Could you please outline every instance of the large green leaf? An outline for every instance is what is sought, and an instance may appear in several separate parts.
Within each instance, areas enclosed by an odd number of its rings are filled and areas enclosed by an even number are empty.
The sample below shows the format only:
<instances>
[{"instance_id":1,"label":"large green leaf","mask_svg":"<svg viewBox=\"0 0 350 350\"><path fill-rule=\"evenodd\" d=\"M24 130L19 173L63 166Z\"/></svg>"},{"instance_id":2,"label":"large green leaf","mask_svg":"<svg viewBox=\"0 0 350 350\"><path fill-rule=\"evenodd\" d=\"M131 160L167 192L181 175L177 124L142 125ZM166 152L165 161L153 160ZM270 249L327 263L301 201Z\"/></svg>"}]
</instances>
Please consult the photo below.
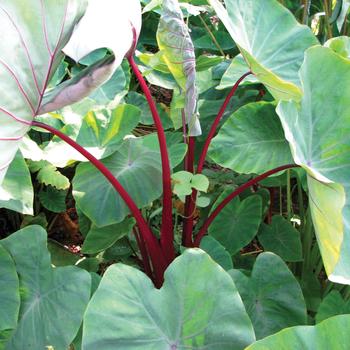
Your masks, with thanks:
<instances>
[{"instance_id":1,"label":"large green leaf","mask_svg":"<svg viewBox=\"0 0 350 350\"><path fill-rule=\"evenodd\" d=\"M258 195L253 195L241 201L239 197L237 197L230 202L219 214L212 223L209 228L209 234L211 235L222 244L231 255L235 254L252 240L257 233L261 221L262 203L262 198ZM221 195L217 202L218 203L225 197ZM214 206L215 209L216 204Z\"/></svg>"},{"instance_id":2,"label":"large green leaf","mask_svg":"<svg viewBox=\"0 0 350 350\"><path fill-rule=\"evenodd\" d=\"M187 25L185 24L178 0L163 0L162 5L162 12L157 33L157 39L159 47L163 54L163 57L175 79L179 87L184 102L183 106L186 121L188 125L189 135L193 136L197 136L201 134L201 130L197 114L197 106L198 94L196 84L196 61L194 48Z\"/></svg>"},{"instance_id":3,"label":"large green leaf","mask_svg":"<svg viewBox=\"0 0 350 350\"><path fill-rule=\"evenodd\" d=\"M125 136L131 133L132 129L136 127L140 120L141 111L138 108L127 104L122 104L111 110L105 109L98 109L93 111L89 111L85 114L81 115L81 111L72 107L65 108L61 114L65 115L66 125L60 130L68 135L96 157L99 159L107 157L117 150L121 145ZM52 164L59 167L63 167L73 161L88 161L82 155L66 143L57 137L54 137L50 143L45 147L43 158Z\"/></svg>"},{"instance_id":4,"label":"large green leaf","mask_svg":"<svg viewBox=\"0 0 350 350\"><path fill-rule=\"evenodd\" d=\"M262 224L260 228L258 237L260 242L265 250L270 251L278 255L284 259L284 261L293 262L302 260L302 246L299 231L288 221L284 217L277 215L272 216L272 221L271 225Z\"/></svg>"},{"instance_id":5,"label":"large green leaf","mask_svg":"<svg viewBox=\"0 0 350 350\"><path fill-rule=\"evenodd\" d=\"M341 315L329 319L315 326L302 326L289 328L267 338L257 342L246 348L246 350L316 350L328 350L332 349L337 350L348 350L350 341L350 315Z\"/></svg>"},{"instance_id":6,"label":"large green leaf","mask_svg":"<svg viewBox=\"0 0 350 350\"><path fill-rule=\"evenodd\" d=\"M233 87L238 80L245 74L250 70L242 55L240 54L234 58L222 77L219 86L217 86L217 89L220 90L228 88ZM254 75L250 75L245 78L244 82L257 83L258 81Z\"/></svg>"},{"instance_id":7,"label":"large green leaf","mask_svg":"<svg viewBox=\"0 0 350 350\"><path fill-rule=\"evenodd\" d=\"M289 164L293 162L288 143L285 138L281 123L275 111L276 106L272 103L261 102L248 104L237 111L228 119L212 142L209 151L210 158L223 167L231 169L240 173L262 173L282 165Z\"/></svg>"},{"instance_id":8,"label":"large green leaf","mask_svg":"<svg viewBox=\"0 0 350 350\"><path fill-rule=\"evenodd\" d=\"M9 330L16 328L18 317L20 304L19 283L18 276L17 276L15 264L11 257L6 250L2 247L0 242L0 300L1 304L0 313L0 331ZM1 340L0 342L0 349L1 347Z\"/></svg>"},{"instance_id":9,"label":"large green leaf","mask_svg":"<svg viewBox=\"0 0 350 350\"><path fill-rule=\"evenodd\" d=\"M88 273L75 267L52 268L48 251L46 246L47 234L40 226L29 226L19 231L0 242L3 247L8 251L15 261L17 272L20 278L21 304L18 325L5 349L10 350L44 350L51 347L55 349L67 349L79 330L83 315L90 296L90 289L91 279Z\"/></svg>"},{"instance_id":10,"label":"large green leaf","mask_svg":"<svg viewBox=\"0 0 350 350\"><path fill-rule=\"evenodd\" d=\"M34 196L32 183L30 173L26 164L20 151L18 151L6 174L3 182L0 186L0 207L10 209L26 215L33 215L33 200Z\"/></svg>"},{"instance_id":11,"label":"large green leaf","mask_svg":"<svg viewBox=\"0 0 350 350\"><path fill-rule=\"evenodd\" d=\"M350 166L350 61L328 48L318 46L307 50L300 74L303 85L303 98L300 106L292 101L280 103L277 110L280 117L296 163L302 166L308 172L308 181L310 204L318 241L326 270L330 280L340 283L350 284L350 184L349 180Z\"/></svg>"},{"instance_id":12,"label":"large green leaf","mask_svg":"<svg viewBox=\"0 0 350 350\"><path fill-rule=\"evenodd\" d=\"M250 277L248 277L238 270L231 270L230 273L244 302L247 312L251 319L254 327L257 339L260 339L276 332L286 327L303 324L306 324L307 317L305 303L301 289L297 281L292 273L280 257L272 253L263 253L258 256L254 266Z\"/></svg>"},{"instance_id":13,"label":"large green leaf","mask_svg":"<svg viewBox=\"0 0 350 350\"><path fill-rule=\"evenodd\" d=\"M250 322L238 293L229 275L206 254L198 249L189 249L172 263L166 272L164 286L159 290L155 289L149 278L141 272L128 266L120 264L114 265L108 269L89 305L84 318L83 345L84 350L141 349L188 349L229 350L242 349L254 341L254 333Z\"/></svg>"},{"instance_id":14,"label":"large green leaf","mask_svg":"<svg viewBox=\"0 0 350 350\"><path fill-rule=\"evenodd\" d=\"M303 60L305 50L318 42L308 27L300 25L291 13L276 0L266 0L262 1L250 0L225 0L226 10L218 0L208 0L238 46L252 72L270 91L276 99L301 99L301 86L298 72Z\"/></svg>"},{"instance_id":15,"label":"large green leaf","mask_svg":"<svg viewBox=\"0 0 350 350\"><path fill-rule=\"evenodd\" d=\"M0 184L3 179L8 166L16 154L21 139L27 132L34 117L38 113L46 87L63 57L61 50L71 36L74 26L84 13L87 0L73 0L45 1L28 0L24 2L19 0L0 0L0 80L1 84L0 109L1 126L0 131Z\"/></svg>"},{"instance_id":16,"label":"large green leaf","mask_svg":"<svg viewBox=\"0 0 350 350\"><path fill-rule=\"evenodd\" d=\"M103 160L104 165L106 165L131 196L135 202L140 208L149 204L161 195L162 187L161 163L158 144L155 135L151 135L151 137L127 139L119 149L109 157ZM93 167L93 165L87 163L78 165L76 175L73 181L74 196L80 209L88 216L95 225L100 227L114 224L120 222L129 214L129 210L123 200L102 174ZM186 151L182 144L175 144L169 148L173 166L177 165L183 158Z\"/></svg>"}]
</instances>

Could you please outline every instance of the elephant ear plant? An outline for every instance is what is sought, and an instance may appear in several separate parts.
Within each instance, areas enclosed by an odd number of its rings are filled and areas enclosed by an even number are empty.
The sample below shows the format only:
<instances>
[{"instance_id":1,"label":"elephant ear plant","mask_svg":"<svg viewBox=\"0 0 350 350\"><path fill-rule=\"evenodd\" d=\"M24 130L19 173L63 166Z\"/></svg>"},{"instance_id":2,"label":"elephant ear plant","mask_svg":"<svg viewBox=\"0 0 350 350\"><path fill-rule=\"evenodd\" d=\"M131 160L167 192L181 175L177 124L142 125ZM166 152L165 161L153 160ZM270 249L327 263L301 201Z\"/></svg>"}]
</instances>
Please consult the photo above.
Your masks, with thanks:
<instances>
[{"instance_id":1,"label":"elephant ear plant","mask_svg":"<svg viewBox=\"0 0 350 350\"><path fill-rule=\"evenodd\" d=\"M242 75L235 81L225 78L225 84L230 90L210 125L201 125L196 52L179 0L152 1L148 6L161 11L156 35L159 64L170 78L173 89L172 117L174 126L182 131L165 132L164 123L140 67L142 58L136 51L141 29L141 6L139 0L0 0L0 195L15 191L16 184L8 177L25 166L20 148L31 129L55 134L48 149L60 138L90 162L78 164L73 181L73 193L82 226L85 219L91 222L83 248L83 253L95 255L106 250L122 237L133 233L139 250L139 269L119 263L108 267L102 277L75 266L53 267L47 247L47 234L41 226L30 225L0 241L0 349L12 350L33 349L205 349L300 349L327 348L348 349L350 315L336 316L314 326L308 326L307 306L300 285L286 263L303 260L298 232L281 216L274 217L269 225L262 224L267 205L266 193L256 185L269 177L288 173L295 167L298 174L305 174L311 213L319 247L329 280L350 285L350 162L350 58L348 37L334 38L322 46L308 27L297 23L293 15L276 0L217 0L199 1L202 10L214 10L241 53L225 74L239 64ZM127 62L149 107L156 134L138 138L126 137L137 124L143 111L129 104L120 104L120 99L113 100L113 110L92 108L84 118L79 135L94 138L91 149L100 148L96 154L80 144L79 137L69 137L72 125L60 129L53 127L53 118L104 87ZM209 180L203 173L208 159L218 165L248 176L243 184L220 192L200 221L196 216L202 193L208 191ZM270 101L251 102L228 116L227 112L243 82L263 84L270 94ZM251 265L251 272L234 267L231 259L257 236L263 247L274 252L262 252ZM64 58L76 66L95 55L97 59L57 84L52 82ZM160 229L157 233L144 209L160 197ZM175 204L183 202L183 220L179 239ZM283 245L284 234L296 251L286 251ZM281 243L272 238L274 232L281 237ZM112 143L107 155L101 152ZM184 158L184 169L177 170Z\"/></svg>"}]
</instances>

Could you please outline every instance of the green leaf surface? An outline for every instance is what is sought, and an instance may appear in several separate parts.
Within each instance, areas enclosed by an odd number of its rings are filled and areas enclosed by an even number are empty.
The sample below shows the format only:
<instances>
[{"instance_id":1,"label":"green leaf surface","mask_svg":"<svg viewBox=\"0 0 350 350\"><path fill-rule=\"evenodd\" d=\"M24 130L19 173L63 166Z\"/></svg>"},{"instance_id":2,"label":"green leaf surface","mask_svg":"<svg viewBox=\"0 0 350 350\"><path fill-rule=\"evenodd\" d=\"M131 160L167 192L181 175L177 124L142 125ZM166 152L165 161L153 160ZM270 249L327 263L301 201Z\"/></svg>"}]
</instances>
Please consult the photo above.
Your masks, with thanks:
<instances>
[{"instance_id":1,"label":"green leaf surface","mask_svg":"<svg viewBox=\"0 0 350 350\"><path fill-rule=\"evenodd\" d=\"M87 1L81 0L39 1L29 0L25 2L18 0L11 1L1 0L0 23L1 38L0 43L0 79L1 83L0 110L1 125L0 132L0 183L2 182L9 164L15 156L22 138L30 129L32 121L37 114L42 102L42 98L47 85L63 58L62 50L72 33L74 26L84 13Z\"/></svg>"},{"instance_id":2,"label":"green leaf surface","mask_svg":"<svg viewBox=\"0 0 350 350\"><path fill-rule=\"evenodd\" d=\"M173 192L179 196L184 196L189 195L192 193L192 189L191 182L193 178L193 174L189 172L185 171L181 171L174 173L172 176L172 180L174 185L173 188Z\"/></svg>"},{"instance_id":3,"label":"green leaf surface","mask_svg":"<svg viewBox=\"0 0 350 350\"><path fill-rule=\"evenodd\" d=\"M222 77L220 83L217 87L218 90L222 90L228 88L233 87L236 82L245 74L250 70L242 55L240 54L234 58ZM248 75L244 80L244 82L254 83L258 82L257 78L253 75Z\"/></svg>"},{"instance_id":4,"label":"green leaf surface","mask_svg":"<svg viewBox=\"0 0 350 350\"><path fill-rule=\"evenodd\" d=\"M116 224L100 228L94 225L93 225L88 233L86 238L82 247L82 252L85 254L94 254L105 250L109 248L116 242L131 232L132 229L135 224L135 220L132 218L126 218L123 222Z\"/></svg>"},{"instance_id":5,"label":"green leaf surface","mask_svg":"<svg viewBox=\"0 0 350 350\"><path fill-rule=\"evenodd\" d=\"M163 287L159 290L155 289L148 277L138 270L122 264L116 264L109 268L103 278L87 309L84 319L83 350L93 350L97 349L110 350L117 348L128 349L190 349L226 350L243 349L255 339L253 330L238 293L229 275L206 254L198 249L189 249L172 263L165 273L165 281Z\"/></svg>"},{"instance_id":6,"label":"green leaf surface","mask_svg":"<svg viewBox=\"0 0 350 350\"><path fill-rule=\"evenodd\" d=\"M0 208L5 208L27 215L33 215L33 202L34 196L32 183L30 173L27 165L20 151L18 151L6 174L3 182L0 186Z\"/></svg>"},{"instance_id":7,"label":"green leaf surface","mask_svg":"<svg viewBox=\"0 0 350 350\"><path fill-rule=\"evenodd\" d=\"M315 326L302 326L289 328L267 338L257 342L246 348L246 350L316 350L328 350L332 349L337 350L348 350L350 341L350 334L349 330L350 326L350 315L342 315L327 320Z\"/></svg>"},{"instance_id":8,"label":"green leaf surface","mask_svg":"<svg viewBox=\"0 0 350 350\"><path fill-rule=\"evenodd\" d=\"M293 98L297 100L301 99L301 85L298 72L303 60L305 50L311 46L316 45L318 41L307 26L300 25L292 14L276 0L266 0L262 1L250 0L225 0L226 10L218 0L208 0L214 9L240 50L250 69L261 83L265 85L277 100Z\"/></svg>"},{"instance_id":9,"label":"green leaf surface","mask_svg":"<svg viewBox=\"0 0 350 350\"><path fill-rule=\"evenodd\" d=\"M311 211L319 245L326 271L330 280L337 283L350 284L350 198L349 174L350 170L350 140L348 136L350 132L350 61L328 48L317 46L308 50L300 74L303 85L303 98L300 106L294 102L280 102L277 111L280 117L296 163L302 166L308 172L308 183Z\"/></svg>"},{"instance_id":10,"label":"green leaf surface","mask_svg":"<svg viewBox=\"0 0 350 350\"><path fill-rule=\"evenodd\" d=\"M275 104L262 102L251 103L241 108L237 111L228 119L212 142L209 151L210 158L223 167L242 173L255 173L260 174L280 166L293 163L293 161L288 143L285 137L281 123L275 111Z\"/></svg>"},{"instance_id":11,"label":"green leaf surface","mask_svg":"<svg viewBox=\"0 0 350 350\"><path fill-rule=\"evenodd\" d=\"M227 271L234 268L233 267L232 258L225 248L216 240L211 236L206 236L201 240L200 247L200 248L210 255L211 258L220 265Z\"/></svg>"},{"instance_id":12,"label":"green leaf surface","mask_svg":"<svg viewBox=\"0 0 350 350\"><path fill-rule=\"evenodd\" d=\"M0 242L0 299L1 303L0 314L0 331L10 330L16 328L18 317L20 305L19 282L14 261L6 250L2 247ZM0 349L1 347L1 339L0 341Z\"/></svg>"},{"instance_id":13,"label":"green leaf surface","mask_svg":"<svg viewBox=\"0 0 350 350\"><path fill-rule=\"evenodd\" d=\"M191 182L192 187L196 189L197 191L206 192L208 191L209 185L209 180L205 175L201 174L195 174L192 179Z\"/></svg>"},{"instance_id":14,"label":"green leaf surface","mask_svg":"<svg viewBox=\"0 0 350 350\"><path fill-rule=\"evenodd\" d=\"M75 265L81 258L80 254L75 254L69 251L66 247L59 243L53 240L49 239L47 243L47 247L51 257L51 264L57 267L64 266L68 266Z\"/></svg>"},{"instance_id":15,"label":"green leaf surface","mask_svg":"<svg viewBox=\"0 0 350 350\"><path fill-rule=\"evenodd\" d=\"M109 169L129 193L133 199L140 208L149 204L161 195L162 187L161 163L158 142L155 134L144 138L135 138L125 140L122 146L111 156L103 160L104 165ZM85 163L78 166L73 182L73 194L78 206L83 212L96 226L100 227L107 226L121 222L129 213L129 209L116 191L98 170L97 171L90 163ZM172 166L177 165L183 158L185 151L181 144L173 144L169 149Z\"/></svg>"},{"instance_id":16,"label":"green leaf surface","mask_svg":"<svg viewBox=\"0 0 350 350\"><path fill-rule=\"evenodd\" d=\"M141 111L137 107L125 104L122 104L113 109L99 109L86 112L85 108L80 109L74 106L66 108L61 112L66 121L66 125L60 130L74 140L99 159L106 158L118 149L121 145L125 136L129 134L136 127L140 120ZM86 158L66 143L57 137L54 137L52 141L44 148L44 159L58 167L64 167L72 161L78 161L87 162Z\"/></svg>"},{"instance_id":17,"label":"green leaf surface","mask_svg":"<svg viewBox=\"0 0 350 350\"><path fill-rule=\"evenodd\" d=\"M345 301L342 296L337 290L333 290L323 299L319 307L315 318L317 324L331 317L338 315L346 314L350 314L350 300Z\"/></svg>"},{"instance_id":18,"label":"green leaf surface","mask_svg":"<svg viewBox=\"0 0 350 350\"><path fill-rule=\"evenodd\" d=\"M126 98L126 102L139 108L141 112L140 123L147 125L154 125L153 117L146 99L143 95L133 91L130 91ZM157 109L163 125L164 129L170 129L173 125L170 116L166 112L165 107L161 104L157 104Z\"/></svg>"},{"instance_id":19,"label":"green leaf surface","mask_svg":"<svg viewBox=\"0 0 350 350\"><path fill-rule=\"evenodd\" d=\"M260 195L253 195L241 201L238 196L234 199L222 210L209 227L209 234L221 243L231 255L236 253L250 242L257 233L261 221L262 201ZM214 206L214 209L221 201L228 193L224 193L224 195L219 197L219 198Z\"/></svg>"},{"instance_id":20,"label":"green leaf surface","mask_svg":"<svg viewBox=\"0 0 350 350\"><path fill-rule=\"evenodd\" d=\"M238 270L233 270L229 271L235 283L245 305L247 312L251 319L254 327L257 339L260 339L277 332L284 328L296 325L306 324L307 317L305 303L301 289L297 281L292 273L280 257L272 253L262 253L257 258L250 277L248 277Z\"/></svg>"},{"instance_id":21,"label":"green leaf surface","mask_svg":"<svg viewBox=\"0 0 350 350\"><path fill-rule=\"evenodd\" d=\"M47 233L39 226L30 226L15 233L0 242L3 247L9 252L15 261L17 272L20 277L21 303L18 325L5 349L10 350L44 350L50 347L57 349L67 349L74 338L79 329L85 309L89 299L91 279L89 274L75 267L52 268L46 245L47 239Z\"/></svg>"},{"instance_id":22,"label":"green leaf surface","mask_svg":"<svg viewBox=\"0 0 350 350\"><path fill-rule=\"evenodd\" d=\"M330 48L337 53L345 58L349 58L350 60L350 37L345 36L341 36L339 37L333 38L327 41L324 46ZM350 6L350 1L349 4Z\"/></svg>"},{"instance_id":23,"label":"green leaf surface","mask_svg":"<svg viewBox=\"0 0 350 350\"><path fill-rule=\"evenodd\" d=\"M59 190L66 190L70 187L70 183L68 178L59 172L56 167L49 164L45 164L39 171L37 175L37 179L39 182L48 186L52 186Z\"/></svg>"},{"instance_id":24,"label":"green leaf surface","mask_svg":"<svg viewBox=\"0 0 350 350\"><path fill-rule=\"evenodd\" d=\"M52 212L56 213L60 213L66 211L66 199L68 191L64 190L58 190L50 186L49 186L45 189L41 189L38 195L38 196L43 207Z\"/></svg>"},{"instance_id":25,"label":"green leaf surface","mask_svg":"<svg viewBox=\"0 0 350 350\"><path fill-rule=\"evenodd\" d=\"M162 5L162 12L157 33L157 41L160 49L163 53L163 57L176 81L178 85L184 100L184 105L181 107L184 108L185 119L187 123L190 136L197 136L201 134L201 129L197 114L197 106L198 94L196 84L196 61L194 48L188 28L184 21L182 12L179 5L178 0L163 0Z\"/></svg>"},{"instance_id":26,"label":"green leaf surface","mask_svg":"<svg viewBox=\"0 0 350 350\"><path fill-rule=\"evenodd\" d=\"M284 261L291 262L302 261L302 246L299 231L294 228L291 223L287 221L284 217L278 215L272 216L272 221L271 225L262 224L258 236L260 242L265 250L270 251L280 256Z\"/></svg>"}]
</instances>

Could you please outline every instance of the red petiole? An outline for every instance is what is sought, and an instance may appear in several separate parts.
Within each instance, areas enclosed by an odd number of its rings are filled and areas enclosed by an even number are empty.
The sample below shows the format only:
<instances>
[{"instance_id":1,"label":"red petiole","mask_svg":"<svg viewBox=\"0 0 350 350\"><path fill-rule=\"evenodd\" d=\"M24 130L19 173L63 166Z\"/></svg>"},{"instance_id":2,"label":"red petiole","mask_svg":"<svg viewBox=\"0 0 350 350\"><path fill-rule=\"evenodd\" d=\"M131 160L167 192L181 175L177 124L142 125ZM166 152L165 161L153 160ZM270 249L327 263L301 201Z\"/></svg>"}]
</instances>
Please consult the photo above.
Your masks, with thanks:
<instances>
[{"instance_id":1,"label":"red petiole","mask_svg":"<svg viewBox=\"0 0 350 350\"><path fill-rule=\"evenodd\" d=\"M174 233L172 213L173 206L172 199L171 169L164 130L155 104L149 89L132 56L128 60L133 71L140 84L149 105L157 131L160 149L162 165L163 195L163 202L162 221L160 241L156 238L133 200L128 193L105 165L73 140L59 130L40 122L33 121L32 125L46 130L59 137L73 147L90 161L107 179L123 199L135 218L138 228L133 229L139 247L145 272L152 278L156 287L160 288L163 282L164 274L167 267L175 258L174 241ZM182 244L188 247L199 246L201 240L207 232L208 228L220 212L230 201L252 185L273 174L297 165L286 165L267 172L255 178L238 188L221 202L209 216L193 241L194 212L196 205L197 192L193 191L192 195L186 198L184 223ZM247 72L235 84L226 98L211 128L201 153L197 169L198 175L202 172L205 160L211 141L231 99L237 90L239 85L251 72ZM185 167L187 171L194 173L195 137L188 137L188 151L185 162Z\"/></svg>"}]
</instances>

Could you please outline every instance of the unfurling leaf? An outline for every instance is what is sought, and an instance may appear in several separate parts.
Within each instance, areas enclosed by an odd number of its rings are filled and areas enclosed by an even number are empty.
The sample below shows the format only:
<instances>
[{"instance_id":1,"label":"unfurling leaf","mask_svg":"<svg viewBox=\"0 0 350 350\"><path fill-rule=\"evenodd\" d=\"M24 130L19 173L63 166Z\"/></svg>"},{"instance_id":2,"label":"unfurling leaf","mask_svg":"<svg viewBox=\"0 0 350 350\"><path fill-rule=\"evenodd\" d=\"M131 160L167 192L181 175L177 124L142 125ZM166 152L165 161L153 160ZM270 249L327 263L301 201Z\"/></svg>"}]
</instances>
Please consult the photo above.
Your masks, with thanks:
<instances>
[{"instance_id":1,"label":"unfurling leaf","mask_svg":"<svg viewBox=\"0 0 350 350\"><path fill-rule=\"evenodd\" d=\"M190 136L197 136L201 134L201 127L198 119L197 106L198 93L195 81L196 77L196 61L194 47L189 32L188 28L185 24L178 0L163 0L162 14L160 20L157 35L158 46L163 54L163 57L175 79L179 87L182 96L184 100L184 113Z\"/></svg>"}]
</instances>

